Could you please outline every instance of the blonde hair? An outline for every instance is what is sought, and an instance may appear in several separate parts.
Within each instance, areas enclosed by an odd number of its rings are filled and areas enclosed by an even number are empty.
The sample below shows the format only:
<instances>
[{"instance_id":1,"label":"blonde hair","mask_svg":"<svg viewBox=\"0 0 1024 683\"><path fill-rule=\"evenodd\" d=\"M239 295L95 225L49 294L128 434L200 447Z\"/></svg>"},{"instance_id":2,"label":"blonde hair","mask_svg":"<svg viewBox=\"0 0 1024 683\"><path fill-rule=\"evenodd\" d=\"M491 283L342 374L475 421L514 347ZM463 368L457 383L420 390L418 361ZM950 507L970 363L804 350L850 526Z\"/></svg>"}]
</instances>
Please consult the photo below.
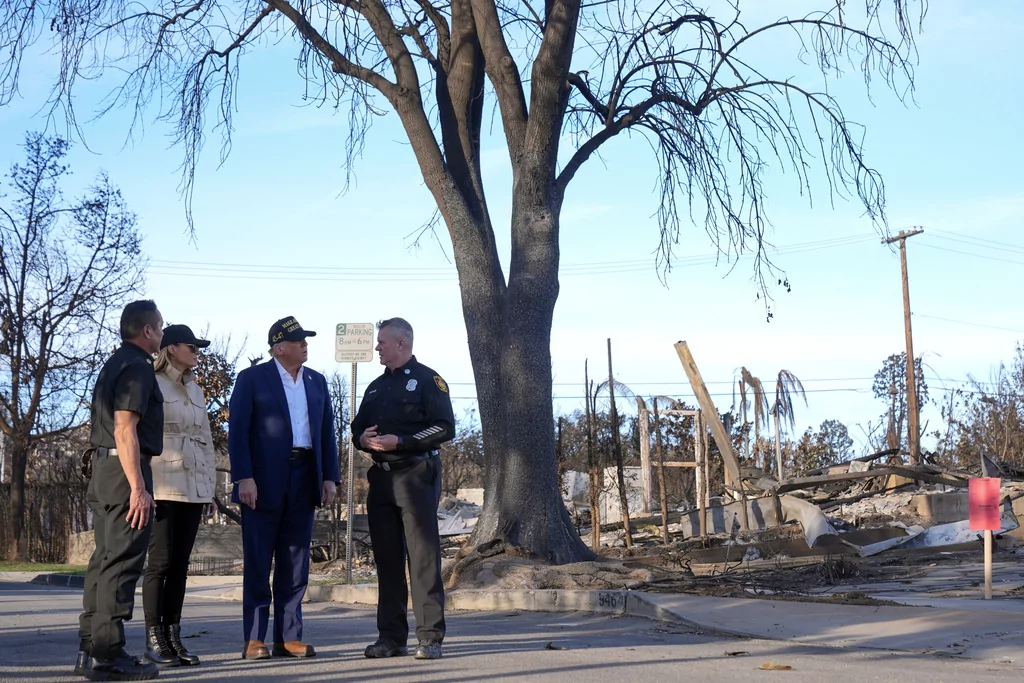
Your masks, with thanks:
<instances>
[{"instance_id":1,"label":"blonde hair","mask_svg":"<svg viewBox=\"0 0 1024 683\"><path fill-rule=\"evenodd\" d=\"M163 371L170 363L169 345L168 347L161 348L154 362L154 372L158 373Z\"/></svg>"}]
</instances>

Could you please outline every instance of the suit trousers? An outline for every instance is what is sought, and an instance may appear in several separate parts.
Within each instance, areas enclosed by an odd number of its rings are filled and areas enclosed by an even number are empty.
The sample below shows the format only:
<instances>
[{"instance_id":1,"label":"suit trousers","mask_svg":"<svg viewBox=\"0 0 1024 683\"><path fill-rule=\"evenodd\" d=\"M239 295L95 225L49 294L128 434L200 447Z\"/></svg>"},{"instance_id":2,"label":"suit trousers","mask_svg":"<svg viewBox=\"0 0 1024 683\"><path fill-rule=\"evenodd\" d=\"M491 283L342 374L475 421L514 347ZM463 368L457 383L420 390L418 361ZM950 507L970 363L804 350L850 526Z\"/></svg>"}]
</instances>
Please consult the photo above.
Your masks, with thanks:
<instances>
[{"instance_id":1,"label":"suit trousers","mask_svg":"<svg viewBox=\"0 0 1024 683\"><path fill-rule=\"evenodd\" d=\"M408 563L417 639L421 642L431 641L442 642L445 635L444 591L441 573L441 555L437 513L441 490L441 459L435 456L404 469L387 471L375 466L368 471L369 490L367 500L368 523L378 578L377 626L380 638L403 644L407 642L409 631L407 612L410 585L406 582L406 563Z\"/></svg>"},{"instance_id":2,"label":"suit trousers","mask_svg":"<svg viewBox=\"0 0 1024 683\"><path fill-rule=\"evenodd\" d=\"M103 456L94 458L92 476L88 485L87 499L91 507L95 541L95 549L86 571L83 598L83 611L79 620L80 648L99 659L110 659L117 656L126 644L123 622L132 619L137 583L142 573L151 530L151 523L140 529L132 529L126 519L130 505L131 488L117 456ZM141 465L147 491L152 492L152 471L149 457L143 455Z\"/></svg>"},{"instance_id":3,"label":"suit trousers","mask_svg":"<svg viewBox=\"0 0 1024 683\"><path fill-rule=\"evenodd\" d=\"M143 608L147 627L180 623L186 589L188 566L205 504L160 500L157 505L148 552L148 561L143 582Z\"/></svg>"},{"instance_id":4,"label":"suit trousers","mask_svg":"<svg viewBox=\"0 0 1024 683\"><path fill-rule=\"evenodd\" d=\"M301 605L308 583L314 511L315 471L314 463L307 459L290 462L289 480L280 484L287 489L281 509L266 510L260 509L258 489L256 509L241 505L244 565L243 582L243 640L265 642L271 603L274 607L273 642L278 643L302 640L303 631ZM273 589L270 582L272 561L273 565Z\"/></svg>"}]
</instances>

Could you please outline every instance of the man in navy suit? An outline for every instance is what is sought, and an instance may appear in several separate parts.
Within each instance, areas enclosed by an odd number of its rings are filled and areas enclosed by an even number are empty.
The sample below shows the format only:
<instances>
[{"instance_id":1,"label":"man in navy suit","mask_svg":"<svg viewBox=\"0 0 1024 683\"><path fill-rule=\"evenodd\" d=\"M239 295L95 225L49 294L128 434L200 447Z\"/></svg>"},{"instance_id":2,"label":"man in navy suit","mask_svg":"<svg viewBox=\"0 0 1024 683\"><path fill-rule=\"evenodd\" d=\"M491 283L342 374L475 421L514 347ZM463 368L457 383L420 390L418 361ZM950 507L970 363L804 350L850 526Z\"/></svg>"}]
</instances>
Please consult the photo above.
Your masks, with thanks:
<instances>
[{"instance_id":1,"label":"man in navy suit","mask_svg":"<svg viewBox=\"0 0 1024 683\"><path fill-rule=\"evenodd\" d=\"M230 401L228 445L234 486L233 501L241 504L244 566L243 585L243 659L266 659L272 656L265 644L271 601L274 605L273 656L307 657L316 655L312 646L302 642L301 604L308 582L314 507L330 505L335 496L340 475L333 415L326 377L303 366L308 357L307 338L317 333L304 330L292 316L276 321L267 335L272 360L240 371ZM275 562L272 592L270 582L271 560Z\"/></svg>"}]
</instances>

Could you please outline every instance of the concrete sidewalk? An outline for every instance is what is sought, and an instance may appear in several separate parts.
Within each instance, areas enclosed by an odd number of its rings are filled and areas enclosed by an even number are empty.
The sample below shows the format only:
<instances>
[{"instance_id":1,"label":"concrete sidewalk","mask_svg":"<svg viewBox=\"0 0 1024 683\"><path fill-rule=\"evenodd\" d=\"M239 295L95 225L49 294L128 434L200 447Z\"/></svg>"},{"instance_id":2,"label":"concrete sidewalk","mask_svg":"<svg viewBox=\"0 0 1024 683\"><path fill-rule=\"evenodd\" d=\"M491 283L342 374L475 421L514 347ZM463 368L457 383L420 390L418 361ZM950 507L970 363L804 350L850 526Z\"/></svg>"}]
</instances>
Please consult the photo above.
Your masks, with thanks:
<instances>
[{"instance_id":1,"label":"concrete sidewalk","mask_svg":"<svg viewBox=\"0 0 1024 683\"><path fill-rule=\"evenodd\" d=\"M449 610L488 611L582 612L641 617L683 624L696 630L756 638L765 638L832 647L864 648L936 654L994 661L1024 660L1024 600L1010 597L989 601L967 598L920 597L918 605L896 606L869 606L785 600L723 598L635 591L507 590L458 590L447 593L446 600ZM308 601L372 605L376 603L376 584L309 586ZM241 600L241 586L220 592L212 586L198 593L209 598ZM903 600L912 601L916 598L907 596Z\"/></svg>"},{"instance_id":2,"label":"concrete sidewalk","mask_svg":"<svg viewBox=\"0 0 1024 683\"><path fill-rule=\"evenodd\" d=\"M637 617L684 625L694 631L763 639L783 640L808 645L910 652L1007 662L1024 659L1024 600L1009 597L991 601L963 598L927 598L929 606L869 606L784 600L723 598L635 591L509 590L457 590L448 592L445 600L450 611L485 612L521 611L563 613L575 612ZM376 584L353 585L311 585L308 590L306 602L372 606L376 603ZM241 577L190 577L189 599L241 601Z\"/></svg>"}]
</instances>

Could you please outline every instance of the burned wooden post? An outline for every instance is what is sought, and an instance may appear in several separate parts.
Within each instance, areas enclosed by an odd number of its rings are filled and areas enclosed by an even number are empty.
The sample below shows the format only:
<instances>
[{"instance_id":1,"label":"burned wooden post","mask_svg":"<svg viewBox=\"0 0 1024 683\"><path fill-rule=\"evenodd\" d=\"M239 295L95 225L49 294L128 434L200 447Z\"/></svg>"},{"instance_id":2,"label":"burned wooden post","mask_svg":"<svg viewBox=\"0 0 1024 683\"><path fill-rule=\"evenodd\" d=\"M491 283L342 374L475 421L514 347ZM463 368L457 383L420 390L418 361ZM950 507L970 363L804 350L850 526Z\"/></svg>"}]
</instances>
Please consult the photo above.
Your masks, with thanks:
<instances>
[{"instance_id":1,"label":"burned wooden post","mask_svg":"<svg viewBox=\"0 0 1024 683\"><path fill-rule=\"evenodd\" d=\"M739 463L734 452L727 432L719 417L713 402L686 342L680 340L674 346L693 389L702 412L707 415L708 422L724 462L727 485L731 483L738 487L742 502L742 522L744 530L749 530L749 516Z\"/></svg>"},{"instance_id":2,"label":"burned wooden post","mask_svg":"<svg viewBox=\"0 0 1024 683\"><path fill-rule=\"evenodd\" d=\"M653 398L654 425L656 444L656 449L659 468L659 488L661 509L662 525L662 536L663 544L669 544L667 498L665 476L665 462L662 447L662 437L660 425L660 420L658 404L658 397ZM646 418L642 421L646 424Z\"/></svg>"},{"instance_id":3,"label":"burned wooden post","mask_svg":"<svg viewBox=\"0 0 1024 683\"><path fill-rule=\"evenodd\" d=\"M641 464L640 477L640 482L642 495L641 512L644 516L650 515L653 496L651 481L651 469L648 420L648 412L642 398L637 395L636 399L638 407L638 425L640 433L639 443Z\"/></svg>"},{"instance_id":4,"label":"burned wooden post","mask_svg":"<svg viewBox=\"0 0 1024 683\"><path fill-rule=\"evenodd\" d=\"M612 366L611 339L607 338L607 345L609 378L608 383L610 402L609 418L611 423L613 448L616 467L623 527L626 547L632 547L632 541L629 516L627 492L626 488L617 409L615 402L615 384Z\"/></svg>"},{"instance_id":5,"label":"burned wooden post","mask_svg":"<svg viewBox=\"0 0 1024 683\"><path fill-rule=\"evenodd\" d=\"M594 407L590 401L593 394L593 388L589 379L588 362L585 362L585 389L584 393L587 435L586 436L587 458L590 482L589 493L591 511L592 549L596 552L600 546L600 481L594 447L594 440L593 421Z\"/></svg>"},{"instance_id":6,"label":"burned wooden post","mask_svg":"<svg viewBox=\"0 0 1024 683\"><path fill-rule=\"evenodd\" d=\"M706 537L706 512L708 503L709 475L707 457L705 431L701 411L697 410L694 416L695 454L696 470L697 505L699 512L699 529L701 538Z\"/></svg>"}]
</instances>

